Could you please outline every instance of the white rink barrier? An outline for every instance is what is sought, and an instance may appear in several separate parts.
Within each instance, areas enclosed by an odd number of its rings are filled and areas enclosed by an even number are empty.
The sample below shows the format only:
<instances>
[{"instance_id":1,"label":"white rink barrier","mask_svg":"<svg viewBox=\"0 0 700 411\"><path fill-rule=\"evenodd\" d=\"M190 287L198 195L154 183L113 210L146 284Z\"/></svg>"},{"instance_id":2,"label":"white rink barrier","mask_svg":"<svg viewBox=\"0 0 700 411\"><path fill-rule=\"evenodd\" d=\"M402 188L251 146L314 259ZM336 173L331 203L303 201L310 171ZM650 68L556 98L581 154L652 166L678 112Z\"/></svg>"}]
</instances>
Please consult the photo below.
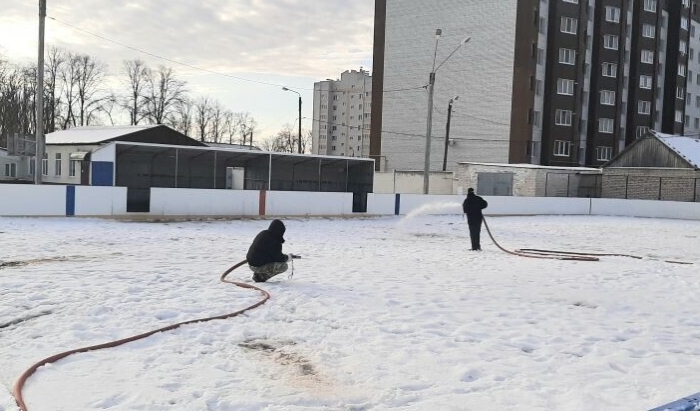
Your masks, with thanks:
<instances>
[{"instance_id":1,"label":"white rink barrier","mask_svg":"<svg viewBox=\"0 0 700 411\"><path fill-rule=\"evenodd\" d=\"M192 217L295 216L396 215L406 215L411 213L434 214L462 214L461 204L466 196L451 195L387 194L367 194L367 213L352 213L353 193L192 189L152 188L150 194L150 212L127 213L127 187L115 187L0 184L0 216L87 216ZM685 219L700 220L700 203L654 201L646 200L600 199L546 197L520 197L488 196L489 207L485 211L486 216L509 215L598 215Z\"/></svg>"}]
</instances>

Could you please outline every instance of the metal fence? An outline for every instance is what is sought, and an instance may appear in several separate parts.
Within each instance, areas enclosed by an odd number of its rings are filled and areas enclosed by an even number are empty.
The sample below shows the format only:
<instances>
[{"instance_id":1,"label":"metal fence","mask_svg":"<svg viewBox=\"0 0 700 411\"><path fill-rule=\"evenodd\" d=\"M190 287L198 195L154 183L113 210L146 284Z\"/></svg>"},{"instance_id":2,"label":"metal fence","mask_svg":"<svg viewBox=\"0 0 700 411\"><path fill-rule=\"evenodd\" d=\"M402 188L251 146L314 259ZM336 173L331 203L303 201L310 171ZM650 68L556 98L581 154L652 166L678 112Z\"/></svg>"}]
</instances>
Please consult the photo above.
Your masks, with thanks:
<instances>
[{"instance_id":1,"label":"metal fence","mask_svg":"<svg viewBox=\"0 0 700 411\"><path fill-rule=\"evenodd\" d=\"M570 197L593 198L597 198L601 197L602 187L602 176L593 174L577 174L545 173L544 192L544 197Z\"/></svg>"}]
</instances>

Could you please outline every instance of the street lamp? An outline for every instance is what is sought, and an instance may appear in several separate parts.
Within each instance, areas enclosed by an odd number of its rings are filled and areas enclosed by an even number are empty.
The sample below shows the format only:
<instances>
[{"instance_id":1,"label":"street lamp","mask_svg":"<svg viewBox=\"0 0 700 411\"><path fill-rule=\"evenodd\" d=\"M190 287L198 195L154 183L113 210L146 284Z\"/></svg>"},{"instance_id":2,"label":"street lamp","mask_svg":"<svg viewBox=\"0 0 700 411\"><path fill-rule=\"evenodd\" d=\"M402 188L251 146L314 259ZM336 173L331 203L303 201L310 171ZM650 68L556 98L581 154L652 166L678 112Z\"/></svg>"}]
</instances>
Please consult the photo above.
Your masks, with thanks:
<instances>
[{"instance_id":1,"label":"street lamp","mask_svg":"<svg viewBox=\"0 0 700 411\"><path fill-rule=\"evenodd\" d=\"M301 126L302 112L302 101L301 94L298 92L294 90L290 89L286 87L282 87L282 90L287 91L289 91L295 93L299 96L298 99L298 106L299 114L298 123L299 121L298 128L298 153L301 154L302 152L301 138L302 136Z\"/></svg>"},{"instance_id":2,"label":"street lamp","mask_svg":"<svg viewBox=\"0 0 700 411\"><path fill-rule=\"evenodd\" d=\"M442 171L446 171L446 167L448 150L449 140L450 124L452 108L454 101L458 100L459 96L455 96L455 97L449 100L447 117L446 130L444 150L443 164Z\"/></svg>"},{"instance_id":3,"label":"street lamp","mask_svg":"<svg viewBox=\"0 0 700 411\"><path fill-rule=\"evenodd\" d=\"M429 78L428 91L428 107L427 120L426 141L424 165L424 172L423 193L428 195L429 187L430 153L431 145L432 118L435 77L437 70L449 60L455 52L465 44L470 41L471 37L465 38L459 45L445 60L436 67L435 66L438 43L442 33L442 29L437 29L435 35L435 46L433 63Z\"/></svg>"}]
</instances>

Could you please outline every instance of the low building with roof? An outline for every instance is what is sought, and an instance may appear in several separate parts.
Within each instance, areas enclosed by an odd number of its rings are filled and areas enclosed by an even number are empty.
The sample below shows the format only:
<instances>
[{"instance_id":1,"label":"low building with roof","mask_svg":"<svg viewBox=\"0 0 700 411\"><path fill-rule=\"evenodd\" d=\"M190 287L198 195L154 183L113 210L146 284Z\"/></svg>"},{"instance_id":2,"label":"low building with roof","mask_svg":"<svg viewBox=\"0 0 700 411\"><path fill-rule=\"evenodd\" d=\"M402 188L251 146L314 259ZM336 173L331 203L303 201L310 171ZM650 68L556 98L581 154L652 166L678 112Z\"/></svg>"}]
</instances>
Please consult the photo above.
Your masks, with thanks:
<instances>
[{"instance_id":1,"label":"low building with roof","mask_svg":"<svg viewBox=\"0 0 700 411\"><path fill-rule=\"evenodd\" d=\"M603 166L602 195L607 198L619 198L676 201L700 201L700 138L696 136L682 136L665 134L650 130L644 137L636 140Z\"/></svg>"}]
</instances>

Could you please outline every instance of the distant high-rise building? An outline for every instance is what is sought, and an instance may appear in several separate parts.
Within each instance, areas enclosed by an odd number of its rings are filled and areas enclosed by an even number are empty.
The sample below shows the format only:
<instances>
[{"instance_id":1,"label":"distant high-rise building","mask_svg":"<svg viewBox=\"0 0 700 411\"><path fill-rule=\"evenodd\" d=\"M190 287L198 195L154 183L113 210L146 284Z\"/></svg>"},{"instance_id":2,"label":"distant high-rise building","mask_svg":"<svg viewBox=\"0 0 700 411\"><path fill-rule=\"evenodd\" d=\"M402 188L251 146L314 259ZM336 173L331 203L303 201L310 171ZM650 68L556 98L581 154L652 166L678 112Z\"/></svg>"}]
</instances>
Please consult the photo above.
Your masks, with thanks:
<instances>
[{"instance_id":1,"label":"distant high-rise building","mask_svg":"<svg viewBox=\"0 0 700 411\"><path fill-rule=\"evenodd\" d=\"M377 0L375 6L374 88L371 156L379 160L383 169L423 169L424 162L427 109L427 86L432 65L437 64L432 121L431 170L441 169L444 145L449 144L448 169L458 161L528 163L557 166L600 166L649 129L678 134L700 134L700 55L695 55L700 31L699 0L449 0L439 2L419 0ZM458 95L451 116L449 142L445 141L448 102ZM471 35L471 41L458 49L461 39ZM441 28L442 36L436 40L436 28Z\"/></svg>"},{"instance_id":2,"label":"distant high-rise building","mask_svg":"<svg viewBox=\"0 0 700 411\"><path fill-rule=\"evenodd\" d=\"M359 71L353 70L342 72L340 80L328 80L314 83L313 121L312 126L312 153L339 156L368 157L370 149L371 101L372 97L372 79L367 71L360 69Z\"/></svg>"}]
</instances>

